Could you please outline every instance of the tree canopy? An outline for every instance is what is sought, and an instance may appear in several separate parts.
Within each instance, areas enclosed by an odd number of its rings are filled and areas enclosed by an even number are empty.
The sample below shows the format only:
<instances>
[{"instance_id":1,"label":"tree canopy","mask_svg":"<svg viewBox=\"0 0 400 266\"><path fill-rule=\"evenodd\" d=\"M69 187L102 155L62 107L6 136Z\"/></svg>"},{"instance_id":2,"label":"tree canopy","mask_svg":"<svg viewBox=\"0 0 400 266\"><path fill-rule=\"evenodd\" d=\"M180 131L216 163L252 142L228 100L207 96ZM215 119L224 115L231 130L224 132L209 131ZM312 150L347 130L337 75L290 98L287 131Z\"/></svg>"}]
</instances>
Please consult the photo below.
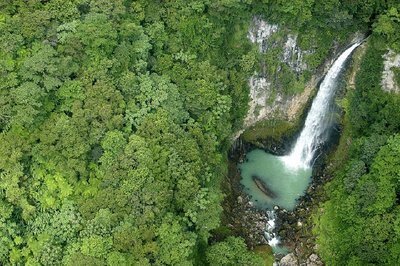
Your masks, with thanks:
<instances>
[{"instance_id":1,"label":"tree canopy","mask_svg":"<svg viewBox=\"0 0 400 266\"><path fill-rule=\"evenodd\" d=\"M165 1L153 0L46 0L2 0L0 7L0 265L263 265L261 259L246 248L243 239L233 236L214 243L209 236L220 226L222 193L219 185L227 172L226 155L232 133L240 128L248 107L248 77L257 69L258 49L247 40L247 32L252 16L257 14L299 33L301 47L316 50L307 60L313 71L319 67L337 39L342 41L355 29L373 27L375 34L399 52L399 7L396 1L367 0L359 1L327 1L217 0ZM349 258L357 262L394 262L399 257L397 200L398 190L397 154L400 141L396 133L400 125L395 105L400 99L375 92L377 71L369 76L361 72L356 81L361 84L353 96L350 115L354 121L354 136L359 138L355 150L363 156L351 161L350 171L343 173L347 185L341 191L350 195L343 206L332 199L324 204L340 209L343 214L354 213L344 221L351 226L342 230L342 221L334 220L325 227L344 234L350 230L355 232L336 254L345 256L352 244L357 247ZM290 86L302 80L282 67L277 78L283 80L288 92L293 92ZM380 71L381 64L370 63L376 55L367 55L364 68ZM327 262L336 239L325 240L322 235ZM375 243L373 225L384 229ZM368 126L375 128L374 135L364 132ZM327 222L333 213L328 211L321 223ZM381 256L388 247L391 257ZM369 225L362 223L367 218Z\"/></svg>"}]
</instances>

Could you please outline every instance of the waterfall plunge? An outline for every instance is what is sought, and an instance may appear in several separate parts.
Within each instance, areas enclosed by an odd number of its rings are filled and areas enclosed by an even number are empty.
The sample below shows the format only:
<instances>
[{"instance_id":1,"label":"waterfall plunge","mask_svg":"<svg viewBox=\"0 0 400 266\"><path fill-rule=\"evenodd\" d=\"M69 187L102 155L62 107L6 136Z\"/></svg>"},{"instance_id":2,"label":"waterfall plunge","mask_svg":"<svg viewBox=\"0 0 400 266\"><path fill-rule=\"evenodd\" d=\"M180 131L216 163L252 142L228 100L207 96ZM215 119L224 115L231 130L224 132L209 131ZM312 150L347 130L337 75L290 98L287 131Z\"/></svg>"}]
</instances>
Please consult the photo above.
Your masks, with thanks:
<instances>
[{"instance_id":1,"label":"waterfall plunge","mask_svg":"<svg viewBox=\"0 0 400 266\"><path fill-rule=\"evenodd\" d=\"M330 117L330 108L337 85L337 80L346 60L352 52L360 43L356 43L339 56L327 73L319 88L317 95L314 100L305 122L305 125L290 154L283 157L268 154L261 150L254 150L246 155L246 162L240 165L241 173L242 177L241 182L251 196L256 205L267 210L268 221L265 230L265 236L269 244L273 249L275 253L285 253L285 248L280 246L280 240L276 230L276 214L274 210L274 205L291 211L296 205L296 201L304 192L309 183L312 170L312 162L319 147L328 137L327 133L331 124ZM256 186L253 180L254 175L259 177L277 195L275 198L267 196Z\"/></svg>"},{"instance_id":2,"label":"waterfall plunge","mask_svg":"<svg viewBox=\"0 0 400 266\"><path fill-rule=\"evenodd\" d=\"M338 77L347 59L354 49L360 45L360 43L355 43L338 57L337 59L329 70L321 84L318 92L313 102L310 110L307 116L304 127L292 150L289 155L282 157L282 159L286 166L293 169L300 168L307 168L312 166L312 160L314 159L315 153L318 149L326 140L327 136L327 132L331 123L329 107L335 92Z\"/></svg>"}]
</instances>

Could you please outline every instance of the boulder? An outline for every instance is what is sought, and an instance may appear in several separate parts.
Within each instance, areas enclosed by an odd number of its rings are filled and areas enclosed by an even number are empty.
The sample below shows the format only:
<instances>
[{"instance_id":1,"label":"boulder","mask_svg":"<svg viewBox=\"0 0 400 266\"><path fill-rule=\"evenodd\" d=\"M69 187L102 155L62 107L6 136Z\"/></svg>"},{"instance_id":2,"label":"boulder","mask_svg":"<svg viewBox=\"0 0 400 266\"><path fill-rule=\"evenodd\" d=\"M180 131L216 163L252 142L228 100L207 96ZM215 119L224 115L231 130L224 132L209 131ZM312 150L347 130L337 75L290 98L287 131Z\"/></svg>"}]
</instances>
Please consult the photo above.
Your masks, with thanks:
<instances>
[{"instance_id":1,"label":"boulder","mask_svg":"<svg viewBox=\"0 0 400 266\"><path fill-rule=\"evenodd\" d=\"M309 266L323 266L324 264L318 256L318 255L315 254L311 254L307 260L306 265Z\"/></svg>"},{"instance_id":2,"label":"boulder","mask_svg":"<svg viewBox=\"0 0 400 266\"><path fill-rule=\"evenodd\" d=\"M240 196L238 196L237 199L238 204L242 204L243 202L243 198Z\"/></svg>"},{"instance_id":3,"label":"boulder","mask_svg":"<svg viewBox=\"0 0 400 266\"><path fill-rule=\"evenodd\" d=\"M293 254L295 253L289 253L281 259L279 265L282 266L298 266L298 262L297 257Z\"/></svg>"}]
</instances>

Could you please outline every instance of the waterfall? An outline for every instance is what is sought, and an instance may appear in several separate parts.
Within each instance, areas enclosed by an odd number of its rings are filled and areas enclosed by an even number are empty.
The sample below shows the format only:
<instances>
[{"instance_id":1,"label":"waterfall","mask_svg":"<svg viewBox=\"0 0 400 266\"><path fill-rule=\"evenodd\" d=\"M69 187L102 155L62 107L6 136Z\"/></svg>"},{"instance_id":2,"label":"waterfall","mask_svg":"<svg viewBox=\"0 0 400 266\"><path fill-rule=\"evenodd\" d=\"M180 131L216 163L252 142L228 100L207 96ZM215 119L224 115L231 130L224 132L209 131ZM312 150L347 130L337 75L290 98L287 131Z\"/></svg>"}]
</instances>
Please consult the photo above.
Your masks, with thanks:
<instances>
[{"instance_id":1,"label":"waterfall","mask_svg":"<svg viewBox=\"0 0 400 266\"><path fill-rule=\"evenodd\" d=\"M292 150L289 155L282 157L282 159L288 168L304 168L311 167L315 154L318 149L326 140L328 136L327 133L331 124L330 106L337 86L337 79L347 59L354 49L359 46L360 42L354 44L339 56L327 73L321 84L318 92L313 102L310 110L307 116L304 127Z\"/></svg>"}]
</instances>

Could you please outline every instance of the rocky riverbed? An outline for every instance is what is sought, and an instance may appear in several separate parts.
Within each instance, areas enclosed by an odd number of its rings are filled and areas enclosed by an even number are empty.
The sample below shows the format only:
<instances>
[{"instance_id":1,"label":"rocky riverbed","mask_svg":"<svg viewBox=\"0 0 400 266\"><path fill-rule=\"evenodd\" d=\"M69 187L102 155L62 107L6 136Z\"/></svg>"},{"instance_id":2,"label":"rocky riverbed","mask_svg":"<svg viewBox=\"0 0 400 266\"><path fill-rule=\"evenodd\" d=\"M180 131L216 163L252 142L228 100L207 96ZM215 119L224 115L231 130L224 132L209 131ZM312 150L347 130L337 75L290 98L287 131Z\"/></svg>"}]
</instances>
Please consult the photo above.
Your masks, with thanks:
<instances>
[{"instance_id":1,"label":"rocky riverbed","mask_svg":"<svg viewBox=\"0 0 400 266\"><path fill-rule=\"evenodd\" d=\"M325 167L323 163L325 158L321 158L316 166L311 183L304 196L299 199L299 203L293 211L288 211L284 209L277 207L275 209L277 215L276 228L284 246L288 248L290 253L285 256L281 255L276 257L276 261L277 265L307 265L318 266L323 264L316 254L315 238L312 234L312 225L311 216L313 212L322 211L317 205L322 197L322 185L330 178L322 172ZM233 146L229 158L229 174L224 183L224 191L227 196L224 202L224 214L223 223L233 234L244 238L248 246L253 249L258 246L267 244L265 234L268 218L265 210L261 210L255 207L250 198L243 190L240 180L240 172L237 167L238 163L243 162L246 152L255 148L252 144L246 143L240 139ZM272 146L272 152L280 154L284 153L285 149L277 143Z\"/></svg>"},{"instance_id":2,"label":"rocky riverbed","mask_svg":"<svg viewBox=\"0 0 400 266\"><path fill-rule=\"evenodd\" d=\"M249 197L242 189L240 182L240 173L236 166L236 161L229 161L229 181L227 180L228 185L224 186L227 196L223 204L224 206L224 213L223 224L235 235L243 237L250 248L253 249L257 246L267 244L264 234L268 219L266 215L265 211L257 209L251 201Z\"/></svg>"}]
</instances>

